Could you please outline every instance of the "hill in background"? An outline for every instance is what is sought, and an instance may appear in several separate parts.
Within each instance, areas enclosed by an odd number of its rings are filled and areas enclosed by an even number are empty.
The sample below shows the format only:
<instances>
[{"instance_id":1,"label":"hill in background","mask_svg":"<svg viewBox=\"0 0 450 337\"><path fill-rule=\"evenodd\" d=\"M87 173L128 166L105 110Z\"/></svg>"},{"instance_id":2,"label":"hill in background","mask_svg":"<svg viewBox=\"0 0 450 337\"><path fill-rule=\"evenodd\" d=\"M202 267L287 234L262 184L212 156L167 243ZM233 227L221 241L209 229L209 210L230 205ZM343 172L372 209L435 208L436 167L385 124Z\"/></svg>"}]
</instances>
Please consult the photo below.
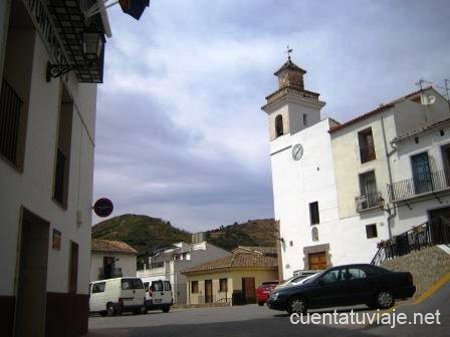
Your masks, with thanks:
<instances>
[{"instance_id":1,"label":"hill in background","mask_svg":"<svg viewBox=\"0 0 450 337\"><path fill-rule=\"evenodd\" d=\"M260 220L249 220L245 223L238 224L238 223L224 227L223 225L219 229L208 231L206 233L206 240L210 243L230 251L238 246L276 246L276 228L274 219L262 219Z\"/></svg>"},{"instance_id":2,"label":"hill in background","mask_svg":"<svg viewBox=\"0 0 450 337\"><path fill-rule=\"evenodd\" d=\"M157 218L141 215L126 214L112 218L97 224L92 228L92 238L123 241L130 245L138 251L140 255L151 255L154 251L180 241L191 242L191 233L171 226L170 222ZM222 226L218 229L205 232L206 240L212 244L227 250L231 250L240 245L251 246L276 246L276 229L274 219L263 219L261 220L250 220L241 224L236 223L232 225Z\"/></svg>"},{"instance_id":3,"label":"hill in background","mask_svg":"<svg viewBox=\"0 0 450 337\"><path fill-rule=\"evenodd\" d=\"M138 251L140 255L152 254L154 250L171 245L176 242L184 241L191 242L191 233L171 226L170 222L157 218L141 215L126 214L112 218L97 224L92 228L92 238L123 241L130 245Z\"/></svg>"}]
</instances>

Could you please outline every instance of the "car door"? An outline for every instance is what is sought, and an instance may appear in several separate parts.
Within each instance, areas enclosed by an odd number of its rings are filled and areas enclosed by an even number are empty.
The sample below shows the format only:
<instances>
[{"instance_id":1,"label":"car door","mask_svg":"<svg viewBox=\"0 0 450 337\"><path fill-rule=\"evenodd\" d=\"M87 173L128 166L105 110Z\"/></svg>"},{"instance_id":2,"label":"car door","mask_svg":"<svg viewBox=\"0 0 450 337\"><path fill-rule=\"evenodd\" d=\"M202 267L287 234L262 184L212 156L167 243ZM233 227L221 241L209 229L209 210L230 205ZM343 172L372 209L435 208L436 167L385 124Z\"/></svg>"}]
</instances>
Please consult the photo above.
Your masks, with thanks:
<instances>
[{"instance_id":1,"label":"car door","mask_svg":"<svg viewBox=\"0 0 450 337\"><path fill-rule=\"evenodd\" d=\"M315 281L314 285L311 286L309 299L312 307L329 307L345 305L343 304L346 299L345 292L344 293L345 286L345 282L342 278L344 267L337 267L339 268L334 268L328 271Z\"/></svg>"},{"instance_id":2,"label":"car door","mask_svg":"<svg viewBox=\"0 0 450 337\"><path fill-rule=\"evenodd\" d=\"M153 304L157 305L163 303L163 298L165 293L164 290L164 285L162 280L157 280L159 281L153 281L152 284L152 290Z\"/></svg>"},{"instance_id":3,"label":"car door","mask_svg":"<svg viewBox=\"0 0 450 337\"><path fill-rule=\"evenodd\" d=\"M163 303L168 304L168 303L172 303L172 289L170 281L164 281L164 295L162 295L163 299Z\"/></svg>"},{"instance_id":4,"label":"car door","mask_svg":"<svg viewBox=\"0 0 450 337\"><path fill-rule=\"evenodd\" d=\"M106 306L104 302L104 300L105 282L101 282L97 283L93 283L92 285L90 297L90 311L96 312L99 311L105 310Z\"/></svg>"},{"instance_id":5,"label":"car door","mask_svg":"<svg viewBox=\"0 0 450 337\"><path fill-rule=\"evenodd\" d=\"M144 296L145 298L144 288L143 284L141 280L137 278L121 278L121 296L123 299L124 306L138 306L144 304Z\"/></svg>"},{"instance_id":6,"label":"car door","mask_svg":"<svg viewBox=\"0 0 450 337\"><path fill-rule=\"evenodd\" d=\"M367 271L360 267L355 266L346 268L343 274L343 277L346 282L346 293L347 301L349 305L362 304L368 303L371 296L373 287L371 282L369 279Z\"/></svg>"}]
</instances>

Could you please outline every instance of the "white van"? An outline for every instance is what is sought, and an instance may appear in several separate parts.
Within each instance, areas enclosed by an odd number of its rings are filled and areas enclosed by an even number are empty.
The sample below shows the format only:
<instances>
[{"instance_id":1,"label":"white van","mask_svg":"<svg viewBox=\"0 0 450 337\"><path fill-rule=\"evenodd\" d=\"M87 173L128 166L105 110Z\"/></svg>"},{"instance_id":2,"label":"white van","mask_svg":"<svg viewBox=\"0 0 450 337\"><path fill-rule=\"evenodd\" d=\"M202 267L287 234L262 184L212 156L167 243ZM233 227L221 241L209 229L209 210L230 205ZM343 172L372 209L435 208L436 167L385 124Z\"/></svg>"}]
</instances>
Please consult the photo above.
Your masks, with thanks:
<instances>
[{"instance_id":1,"label":"white van","mask_svg":"<svg viewBox=\"0 0 450 337\"><path fill-rule=\"evenodd\" d=\"M150 278L141 278L144 284L145 292L145 308L142 310L145 312L148 310L154 310L161 309L165 313L169 312L170 308L173 304L173 300L172 287L170 281L161 279L157 280Z\"/></svg>"},{"instance_id":2,"label":"white van","mask_svg":"<svg viewBox=\"0 0 450 337\"><path fill-rule=\"evenodd\" d=\"M123 312L131 311L135 314L139 314L144 306L145 298L145 293L144 286L140 278L135 278L128 277L124 278L118 278L103 280L90 283L90 294L89 309L90 313L98 312L102 315L114 316L122 313Z\"/></svg>"}]
</instances>

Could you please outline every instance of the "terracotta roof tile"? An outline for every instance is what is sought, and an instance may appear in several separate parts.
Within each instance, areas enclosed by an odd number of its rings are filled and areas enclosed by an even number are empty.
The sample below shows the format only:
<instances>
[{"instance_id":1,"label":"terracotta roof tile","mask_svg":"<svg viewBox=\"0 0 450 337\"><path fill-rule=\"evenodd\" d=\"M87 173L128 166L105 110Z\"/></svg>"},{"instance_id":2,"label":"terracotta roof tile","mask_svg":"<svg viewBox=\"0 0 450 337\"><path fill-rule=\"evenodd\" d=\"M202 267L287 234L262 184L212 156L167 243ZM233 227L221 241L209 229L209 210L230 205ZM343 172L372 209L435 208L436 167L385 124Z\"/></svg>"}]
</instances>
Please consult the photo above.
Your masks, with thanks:
<instances>
[{"instance_id":1,"label":"terracotta roof tile","mask_svg":"<svg viewBox=\"0 0 450 337\"><path fill-rule=\"evenodd\" d=\"M393 142L397 142L404 139L420 134L429 130L441 127L446 126L450 123L450 118L448 118L434 123L425 125L421 127L410 131L393 139Z\"/></svg>"},{"instance_id":2,"label":"terracotta roof tile","mask_svg":"<svg viewBox=\"0 0 450 337\"><path fill-rule=\"evenodd\" d=\"M277 258L272 256L266 256L259 252L242 252L236 251L236 252L222 258L210 261L188 269L183 271L182 273L187 273L203 271L208 271L218 269L237 269L246 268L250 269L255 268L277 268Z\"/></svg>"},{"instance_id":3,"label":"terracotta roof tile","mask_svg":"<svg viewBox=\"0 0 450 337\"><path fill-rule=\"evenodd\" d=\"M328 132L332 133L354 124L360 121L368 118L384 111L395 106L395 104L405 99L411 98L412 97L418 94L422 91L425 91L433 88L430 86L411 93L396 99L377 108L369 112L356 117L344 123L331 128Z\"/></svg>"},{"instance_id":4,"label":"terracotta roof tile","mask_svg":"<svg viewBox=\"0 0 450 337\"><path fill-rule=\"evenodd\" d=\"M272 255L276 256L277 254L277 248L275 247L269 247L249 246L240 246L235 249L232 252L258 252L264 255Z\"/></svg>"},{"instance_id":5,"label":"terracotta roof tile","mask_svg":"<svg viewBox=\"0 0 450 337\"><path fill-rule=\"evenodd\" d=\"M99 239L92 239L91 244L91 251L94 252L117 253L138 255L138 252L126 243L121 241L115 241Z\"/></svg>"}]
</instances>

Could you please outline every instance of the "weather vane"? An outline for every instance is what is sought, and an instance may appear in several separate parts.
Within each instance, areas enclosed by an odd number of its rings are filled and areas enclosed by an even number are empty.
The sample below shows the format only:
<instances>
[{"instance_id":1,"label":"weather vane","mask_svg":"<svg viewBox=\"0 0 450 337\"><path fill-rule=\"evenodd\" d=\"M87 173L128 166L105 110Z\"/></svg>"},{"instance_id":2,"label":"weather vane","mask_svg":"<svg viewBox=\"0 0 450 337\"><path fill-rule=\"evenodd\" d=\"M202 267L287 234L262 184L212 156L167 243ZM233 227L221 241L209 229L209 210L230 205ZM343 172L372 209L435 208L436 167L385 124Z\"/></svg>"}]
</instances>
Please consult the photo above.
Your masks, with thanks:
<instances>
[{"instance_id":1,"label":"weather vane","mask_svg":"<svg viewBox=\"0 0 450 337\"><path fill-rule=\"evenodd\" d=\"M285 48L287 48L286 52L288 56L288 59L290 62L291 58L291 54L293 51L294 50L290 48L288 44L287 47Z\"/></svg>"}]
</instances>

